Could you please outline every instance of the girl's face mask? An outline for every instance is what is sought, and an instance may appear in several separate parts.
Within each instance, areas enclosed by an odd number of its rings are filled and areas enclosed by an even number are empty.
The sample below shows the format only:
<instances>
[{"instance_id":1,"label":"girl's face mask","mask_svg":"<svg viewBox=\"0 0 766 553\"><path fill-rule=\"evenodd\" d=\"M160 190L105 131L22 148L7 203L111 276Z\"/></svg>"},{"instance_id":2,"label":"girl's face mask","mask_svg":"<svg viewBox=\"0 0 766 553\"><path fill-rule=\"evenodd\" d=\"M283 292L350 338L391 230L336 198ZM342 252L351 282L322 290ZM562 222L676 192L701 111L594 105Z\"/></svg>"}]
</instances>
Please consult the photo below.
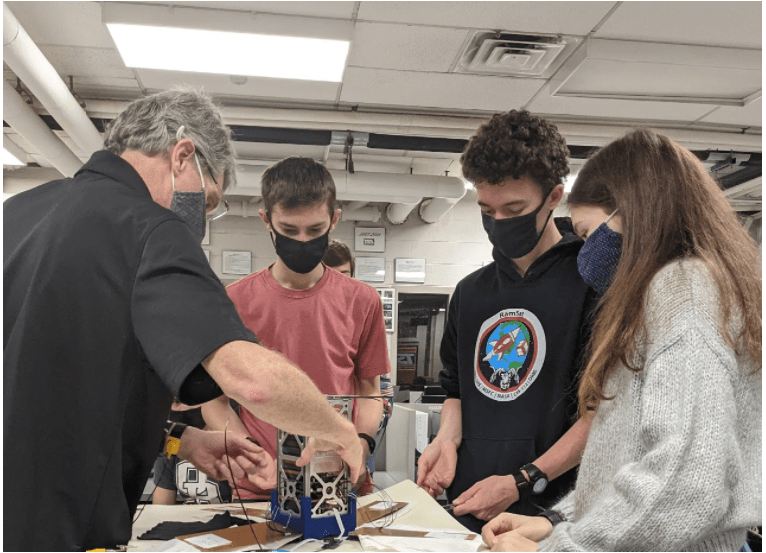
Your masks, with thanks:
<instances>
[{"instance_id":1,"label":"girl's face mask","mask_svg":"<svg viewBox=\"0 0 766 553\"><path fill-rule=\"evenodd\" d=\"M617 211L616 209L587 239L580 250L577 260L578 270L585 282L601 294L605 293L611 283L622 252L622 235L607 226L607 222L613 218Z\"/></svg>"}]
</instances>

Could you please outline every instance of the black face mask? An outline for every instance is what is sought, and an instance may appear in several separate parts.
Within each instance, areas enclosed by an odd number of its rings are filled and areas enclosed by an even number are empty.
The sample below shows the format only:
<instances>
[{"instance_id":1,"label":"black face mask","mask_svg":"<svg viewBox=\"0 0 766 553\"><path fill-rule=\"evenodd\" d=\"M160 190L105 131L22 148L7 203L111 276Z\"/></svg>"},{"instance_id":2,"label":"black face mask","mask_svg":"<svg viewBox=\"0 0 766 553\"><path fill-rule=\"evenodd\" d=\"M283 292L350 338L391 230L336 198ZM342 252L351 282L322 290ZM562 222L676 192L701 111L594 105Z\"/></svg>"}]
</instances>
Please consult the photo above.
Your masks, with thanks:
<instances>
[{"instance_id":1,"label":"black face mask","mask_svg":"<svg viewBox=\"0 0 766 553\"><path fill-rule=\"evenodd\" d=\"M517 259L525 256L533 250L542 236L542 231L538 233L536 227L536 217L544 205L547 198L546 196L540 206L532 212L521 216L497 220L482 213L483 226L496 251L509 259ZM543 227L544 232L552 213L552 209Z\"/></svg>"},{"instance_id":2,"label":"black face mask","mask_svg":"<svg viewBox=\"0 0 766 553\"><path fill-rule=\"evenodd\" d=\"M300 274L306 274L310 272L318 266L327 251L329 243L329 229L324 235L309 241L304 242L279 234L274 228L272 222L272 230L276 239L272 238L278 256L290 270Z\"/></svg>"}]
</instances>

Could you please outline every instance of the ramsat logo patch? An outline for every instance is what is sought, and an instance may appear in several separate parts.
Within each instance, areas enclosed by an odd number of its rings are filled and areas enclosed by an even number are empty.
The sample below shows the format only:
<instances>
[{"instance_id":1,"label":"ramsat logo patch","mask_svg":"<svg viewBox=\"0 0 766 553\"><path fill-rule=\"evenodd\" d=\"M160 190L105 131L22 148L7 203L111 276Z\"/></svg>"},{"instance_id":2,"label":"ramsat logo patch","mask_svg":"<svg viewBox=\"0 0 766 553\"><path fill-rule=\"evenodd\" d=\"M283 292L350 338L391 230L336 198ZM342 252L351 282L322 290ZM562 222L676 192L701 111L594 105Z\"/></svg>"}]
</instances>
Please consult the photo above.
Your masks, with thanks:
<instances>
[{"instance_id":1,"label":"ramsat logo patch","mask_svg":"<svg viewBox=\"0 0 766 553\"><path fill-rule=\"evenodd\" d=\"M545 358L546 346L544 331L537 317L529 311L522 309L506 309L487 319L483 324L478 335L475 356L475 372L474 379L477 389L486 396L497 401L512 401L524 393L535 380L539 374Z\"/></svg>"}]
</instances>

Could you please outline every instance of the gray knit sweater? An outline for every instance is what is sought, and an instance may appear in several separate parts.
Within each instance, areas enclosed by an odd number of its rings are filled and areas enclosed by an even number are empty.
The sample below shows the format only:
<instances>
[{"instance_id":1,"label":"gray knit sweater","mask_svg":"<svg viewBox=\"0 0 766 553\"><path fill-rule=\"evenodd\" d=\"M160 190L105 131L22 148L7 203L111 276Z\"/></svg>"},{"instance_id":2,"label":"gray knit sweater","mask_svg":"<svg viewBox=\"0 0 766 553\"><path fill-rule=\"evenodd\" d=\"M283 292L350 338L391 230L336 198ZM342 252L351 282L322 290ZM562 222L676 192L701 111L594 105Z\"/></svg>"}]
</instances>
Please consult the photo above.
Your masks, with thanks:
<instances>
[{"instance_id":1,"label":"gray knit sweater","mask_svg":"<svg viewBox=\"0 0 766 553\"><path fill-rule=\"evenodd\" d=\"M643 371L634 373L621 366L610 375L605 388L606 395L616 398L599 404L580 467L576 488L555 507L568 520L557 525L552 534L538 545L538 551L737 551L743 546L747 527L762 524L762 404L761 371L752 376L752 367L725 343L720 328L716 285L707 269L699 259L668 263L653 279L646 297L646 340L642 340Z\"/></svg>"}]
</instances>

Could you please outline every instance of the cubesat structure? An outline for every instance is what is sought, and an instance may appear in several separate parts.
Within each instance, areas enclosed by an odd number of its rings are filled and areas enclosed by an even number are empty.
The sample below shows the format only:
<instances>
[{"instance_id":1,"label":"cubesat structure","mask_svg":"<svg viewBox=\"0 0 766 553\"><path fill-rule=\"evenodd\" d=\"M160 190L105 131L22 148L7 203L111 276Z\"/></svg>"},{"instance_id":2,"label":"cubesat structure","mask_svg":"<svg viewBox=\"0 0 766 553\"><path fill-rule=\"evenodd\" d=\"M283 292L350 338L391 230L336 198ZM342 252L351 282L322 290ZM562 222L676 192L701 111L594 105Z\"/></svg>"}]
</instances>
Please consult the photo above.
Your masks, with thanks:
<instances>
[{"instance_id":1,"label":"cubesat structure","mask_svg":"<svg viewBox=\"0 0 766 553\"><path fill-rule=\"evenodd\" d=\"M318 452L304 468L296 465L307 443L307 438L277 430L277 488L271 494L271 517L273 521L303 534L305 538L321 539L325 537L346 535L356 527L356 500L349 477L349 470L336 452ZM343 415L351 421L353 398L345 396L328 396L328 400Z\"/></svg>"}]
</instances>

